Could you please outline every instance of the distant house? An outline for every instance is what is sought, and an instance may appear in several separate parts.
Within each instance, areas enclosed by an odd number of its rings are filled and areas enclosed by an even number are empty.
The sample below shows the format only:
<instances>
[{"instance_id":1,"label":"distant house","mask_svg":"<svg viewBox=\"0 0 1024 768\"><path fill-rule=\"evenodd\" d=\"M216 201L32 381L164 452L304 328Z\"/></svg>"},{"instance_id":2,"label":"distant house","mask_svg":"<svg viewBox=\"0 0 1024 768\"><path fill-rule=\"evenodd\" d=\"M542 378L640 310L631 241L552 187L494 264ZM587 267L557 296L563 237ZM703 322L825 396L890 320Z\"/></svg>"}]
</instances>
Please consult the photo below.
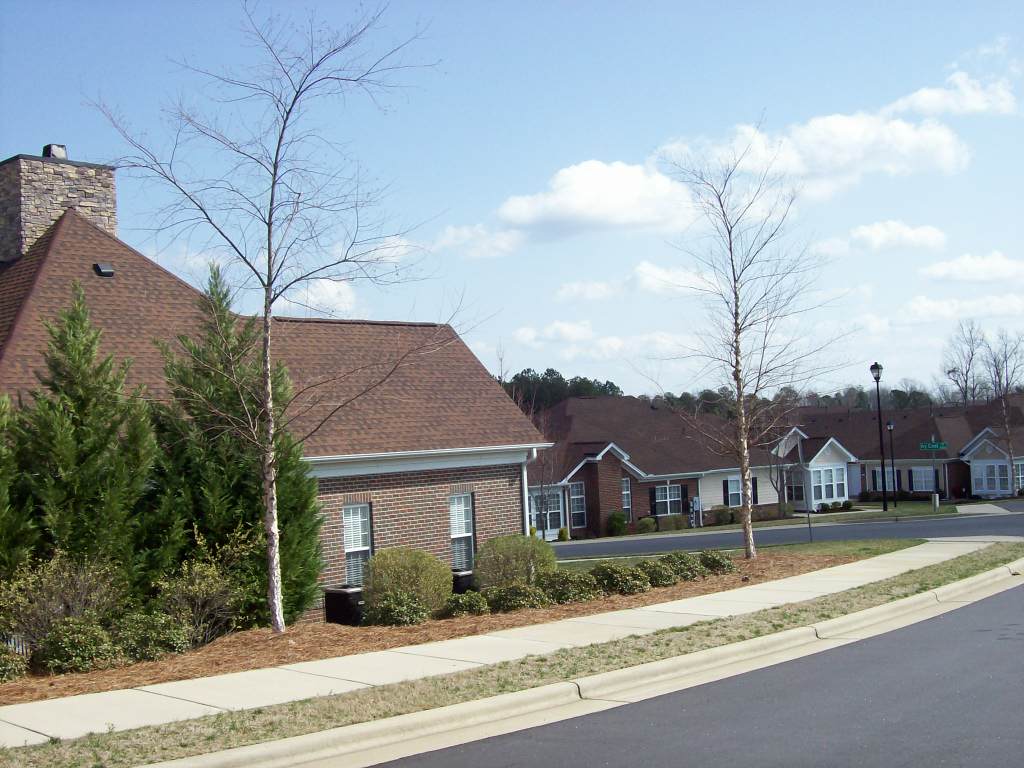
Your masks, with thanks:
<instances>
[{"instance_id":1,"label":"distant house","mask_svg":"<svg viewBox=\"0 0 1024 768\"><path fill-rule=\"evenodd\" d=\"M312 386L309 395L297 402L293 433L301 435L323 422L304 444L305 457L317 481L325 522L322 531L323 585L359 589L366 560L377 549L409 545L430 551L459 571L472 569L475 547L490 537L527 531L526 466L547 443L450 327L444 325L277 317L275 321L275 347L299 390ZM198 291L117 239L113 167L68 161L62 147L49 145L42 156L19 155L0 162L0 391L16 396L36 386L47 338L44 324L70 303L72 282L81 283L105 352L132 360L130 383L145 385L150 397L164 398L163 360L154 342L199 330ZM372 385L371 391L347 401ZM393 375L384 377L401 360Z\"/></svg>"},{"instance_id":2,"label":"distant house","mask_svg":"<svg viewBox=\"0 0 1024 768\"><path fill-rule=\"evenodd\" d=\"M622 511L630 523L646 516L689 515L690 511L741 506L740 474L735 459L710 451L704 438L687 427L681 416L662 405L636 397L572 397L538 415L537 422L554 447L528 467L531 522L549 540L556 537L560 528L566 528L573 537L598 536L605 534L609 515ZM767 451L752 450L753 504L767 511L777 507L777 463Z\"/></svg>"},{"instance_id":3,"label":"distant house","mask_svg":"<svg viewBox=\"0 0 1024 768\"><path fill-rule=\"evenodd\" d=\"M797 510L814 510L848 501L880 498L884 471L887 490L927 498L935 491L946 499L1009 496L1014 475L1024 487L1024 397L1016 397L1011 404L1012 434L1021 456L1009 461L996 404L959 408L920 408L883 413L883 423L892 422L893 431L883 428L886 462L880 469L877 413L865 410L801 408L790 414L791 427L770 450L751 449L753 503L758 517L773 516L780 499ZM629 397L572 397L538 415L536 422L554 446L528 467L530 521L540 535L553 540L564 527L573 538L605 535L610 514L621 511L631 524L646 516L689 515L690 511L738 508L741 503L740 476L735 459L711 451L707 438L691 429L680 415L661 403ZM948 446L933 452L920 446L933 441Z\"/></svg>"}]
</instances>

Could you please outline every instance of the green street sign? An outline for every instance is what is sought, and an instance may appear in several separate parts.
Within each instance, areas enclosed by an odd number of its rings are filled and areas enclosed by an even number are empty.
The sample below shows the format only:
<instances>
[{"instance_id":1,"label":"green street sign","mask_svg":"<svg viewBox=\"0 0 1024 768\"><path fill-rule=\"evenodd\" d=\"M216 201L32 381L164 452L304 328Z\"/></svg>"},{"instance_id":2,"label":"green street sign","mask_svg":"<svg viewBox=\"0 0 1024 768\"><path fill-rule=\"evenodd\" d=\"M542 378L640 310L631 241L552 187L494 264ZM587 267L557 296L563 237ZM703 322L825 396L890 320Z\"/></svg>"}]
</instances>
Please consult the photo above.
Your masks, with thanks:
<instances>
[{"instance_id":1,"label":"green street sign","mask_svg":"<svg viewBox=\"0 0 1024 768\"><path fill-rule=\"evenodd\" d=\"M933 441L931 442L921 442L919 445L919 449L923 451L935 451L944 450L948 447L946 442Z\"/></svg>"}]
</instances>

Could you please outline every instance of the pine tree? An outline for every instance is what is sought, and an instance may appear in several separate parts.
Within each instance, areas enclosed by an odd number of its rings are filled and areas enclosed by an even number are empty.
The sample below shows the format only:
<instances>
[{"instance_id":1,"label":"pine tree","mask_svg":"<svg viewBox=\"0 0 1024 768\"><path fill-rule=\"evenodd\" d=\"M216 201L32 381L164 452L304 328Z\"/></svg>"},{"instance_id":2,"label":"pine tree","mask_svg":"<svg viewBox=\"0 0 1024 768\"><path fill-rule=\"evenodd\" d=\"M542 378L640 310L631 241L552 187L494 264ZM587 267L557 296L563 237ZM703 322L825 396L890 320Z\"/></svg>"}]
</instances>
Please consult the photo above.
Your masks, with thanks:
<instances>
[{"instance_id":1,"label":"pine tree","mask_svg":"<svg viewBox=\"0 0 1024 768\"><path fill-rule=\"evenodd\" d=\"M204 321L198 338L179 337L177 351L165 346L165 374L172 391L173 404L159 410L157 429L165 458L160 471L167 504L175 506L215 550L241 540L249 543L242 557L231 563L232 577L242 585L245 596L241 625L265 624L269 621L261 475L261 458L258 443L248 437L259 417L261 376L259 352L259 329L252 318L240 318L231 311L231 298L218 269L212 268L207 290L201 302ZM301 446L283 429L275 435L279 500L280 556L285 618L291 622L317 598L321 560L319 542L320 515L314 479L310 478L302 458ZM273 375L278 404L287 402L292 387L284 367L278 366Z\"/></svg>"},{"instance_id":2,"label":"pine tree","mask_svg":"<svg viewBox=\"0 0 1024 768\"><path fill-rule=\"evenodd\" d=\"M145 590L164 564L173 560L181 543L180 524L148 513L157 448L147 404L139 391L126 392L130 360L117 364L112 355L100 356L101 331L92 326L83 291L76 282L70 307L61 313L58 322L46 324L49 337L44 369L38 376L41 387L33 391L29 403L23 407L14 431L20 478L18 490L40 530L44 555L60 549L78 558L115 563L138 589Z\"/></svg>"},{"instance_id":3,"label":"pine tree","mask_svg":"<svg viewBox=\"0 0 1024 768\"><path fill-rule=\"evenodd\" d=\"M14 423L18 415L12 411L10 401L6 396L0 396L0 581L11 578L15 571L35 553L39 540L39 533L28 507L23 503L18 503L15 484L19 475L14 450Z\"/></svg>"}]
</instances>

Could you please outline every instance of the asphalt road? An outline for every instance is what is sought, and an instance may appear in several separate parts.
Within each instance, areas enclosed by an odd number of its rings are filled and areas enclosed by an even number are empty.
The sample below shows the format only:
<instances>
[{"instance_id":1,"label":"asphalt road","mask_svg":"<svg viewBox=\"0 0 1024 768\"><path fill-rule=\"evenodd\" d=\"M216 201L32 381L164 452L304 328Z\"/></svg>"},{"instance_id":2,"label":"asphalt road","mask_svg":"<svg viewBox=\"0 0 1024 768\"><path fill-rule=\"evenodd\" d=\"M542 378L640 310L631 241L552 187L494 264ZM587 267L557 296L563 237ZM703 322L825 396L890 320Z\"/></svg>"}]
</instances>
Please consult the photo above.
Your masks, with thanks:
<instances>
[{"instance_id":1,"label":"asphalt road","mask_svg":"<svg viewBox=\"0 0 1024 768\"><path fill-rule=\"evenodd\" d=\"M945 518L907 518L898 522L886 521L822 525L813 527L814 541L828 541L887 538L920 538L957 536L1008 535L1024 536L1024 514L994 515L962 515ZM554 544L557 557L562 559L651 554L676 550L698 550L708 548L734 548L742 546L742 534L738 529L719 533L671 534L663 536L631 536ZM808 541L807 526L802 525L755 528L755 543L764 545L802 543ZM1003 506L1015 512L1024 511L1022 502L1006 502Z\"/></svg>"},{"instance_id":2,"label":"asphalt road","mask_svg":"<svg viewBox=\"0 0 1024 768\"><path fill-rule=\"evenodd\" d=\"M946 766L1019 766L1024 764L1024 710L1020 704L1024 686L1024 586L909 627L818 654L676 693L578 718L388 763L401 768L505 768L543 766L594 768L601 766L660 766L705 768L835 766L883 766L887 768Z\"/></svg>"}]
</instances>

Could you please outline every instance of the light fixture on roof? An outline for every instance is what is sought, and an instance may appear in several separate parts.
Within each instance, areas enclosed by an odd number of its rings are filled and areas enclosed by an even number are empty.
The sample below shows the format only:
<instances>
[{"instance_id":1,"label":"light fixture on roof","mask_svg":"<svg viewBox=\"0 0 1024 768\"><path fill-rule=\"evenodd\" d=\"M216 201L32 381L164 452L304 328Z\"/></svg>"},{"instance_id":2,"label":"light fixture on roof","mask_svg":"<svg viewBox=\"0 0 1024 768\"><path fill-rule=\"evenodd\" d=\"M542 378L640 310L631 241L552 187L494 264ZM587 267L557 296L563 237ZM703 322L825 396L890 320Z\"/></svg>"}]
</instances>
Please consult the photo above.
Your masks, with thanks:
<instances>
[{"instance_id":1,"label":"light fixture on roof","mask_svg":"<svg viewBox=\"0 0 1024 768\"><path fill-rule=\"evenodd\" d=\"M93 263L93 270L98 276L106 278L112 278L114 275L114 269L112 265L108 263Z\"/></svg>"}]
</instances>

